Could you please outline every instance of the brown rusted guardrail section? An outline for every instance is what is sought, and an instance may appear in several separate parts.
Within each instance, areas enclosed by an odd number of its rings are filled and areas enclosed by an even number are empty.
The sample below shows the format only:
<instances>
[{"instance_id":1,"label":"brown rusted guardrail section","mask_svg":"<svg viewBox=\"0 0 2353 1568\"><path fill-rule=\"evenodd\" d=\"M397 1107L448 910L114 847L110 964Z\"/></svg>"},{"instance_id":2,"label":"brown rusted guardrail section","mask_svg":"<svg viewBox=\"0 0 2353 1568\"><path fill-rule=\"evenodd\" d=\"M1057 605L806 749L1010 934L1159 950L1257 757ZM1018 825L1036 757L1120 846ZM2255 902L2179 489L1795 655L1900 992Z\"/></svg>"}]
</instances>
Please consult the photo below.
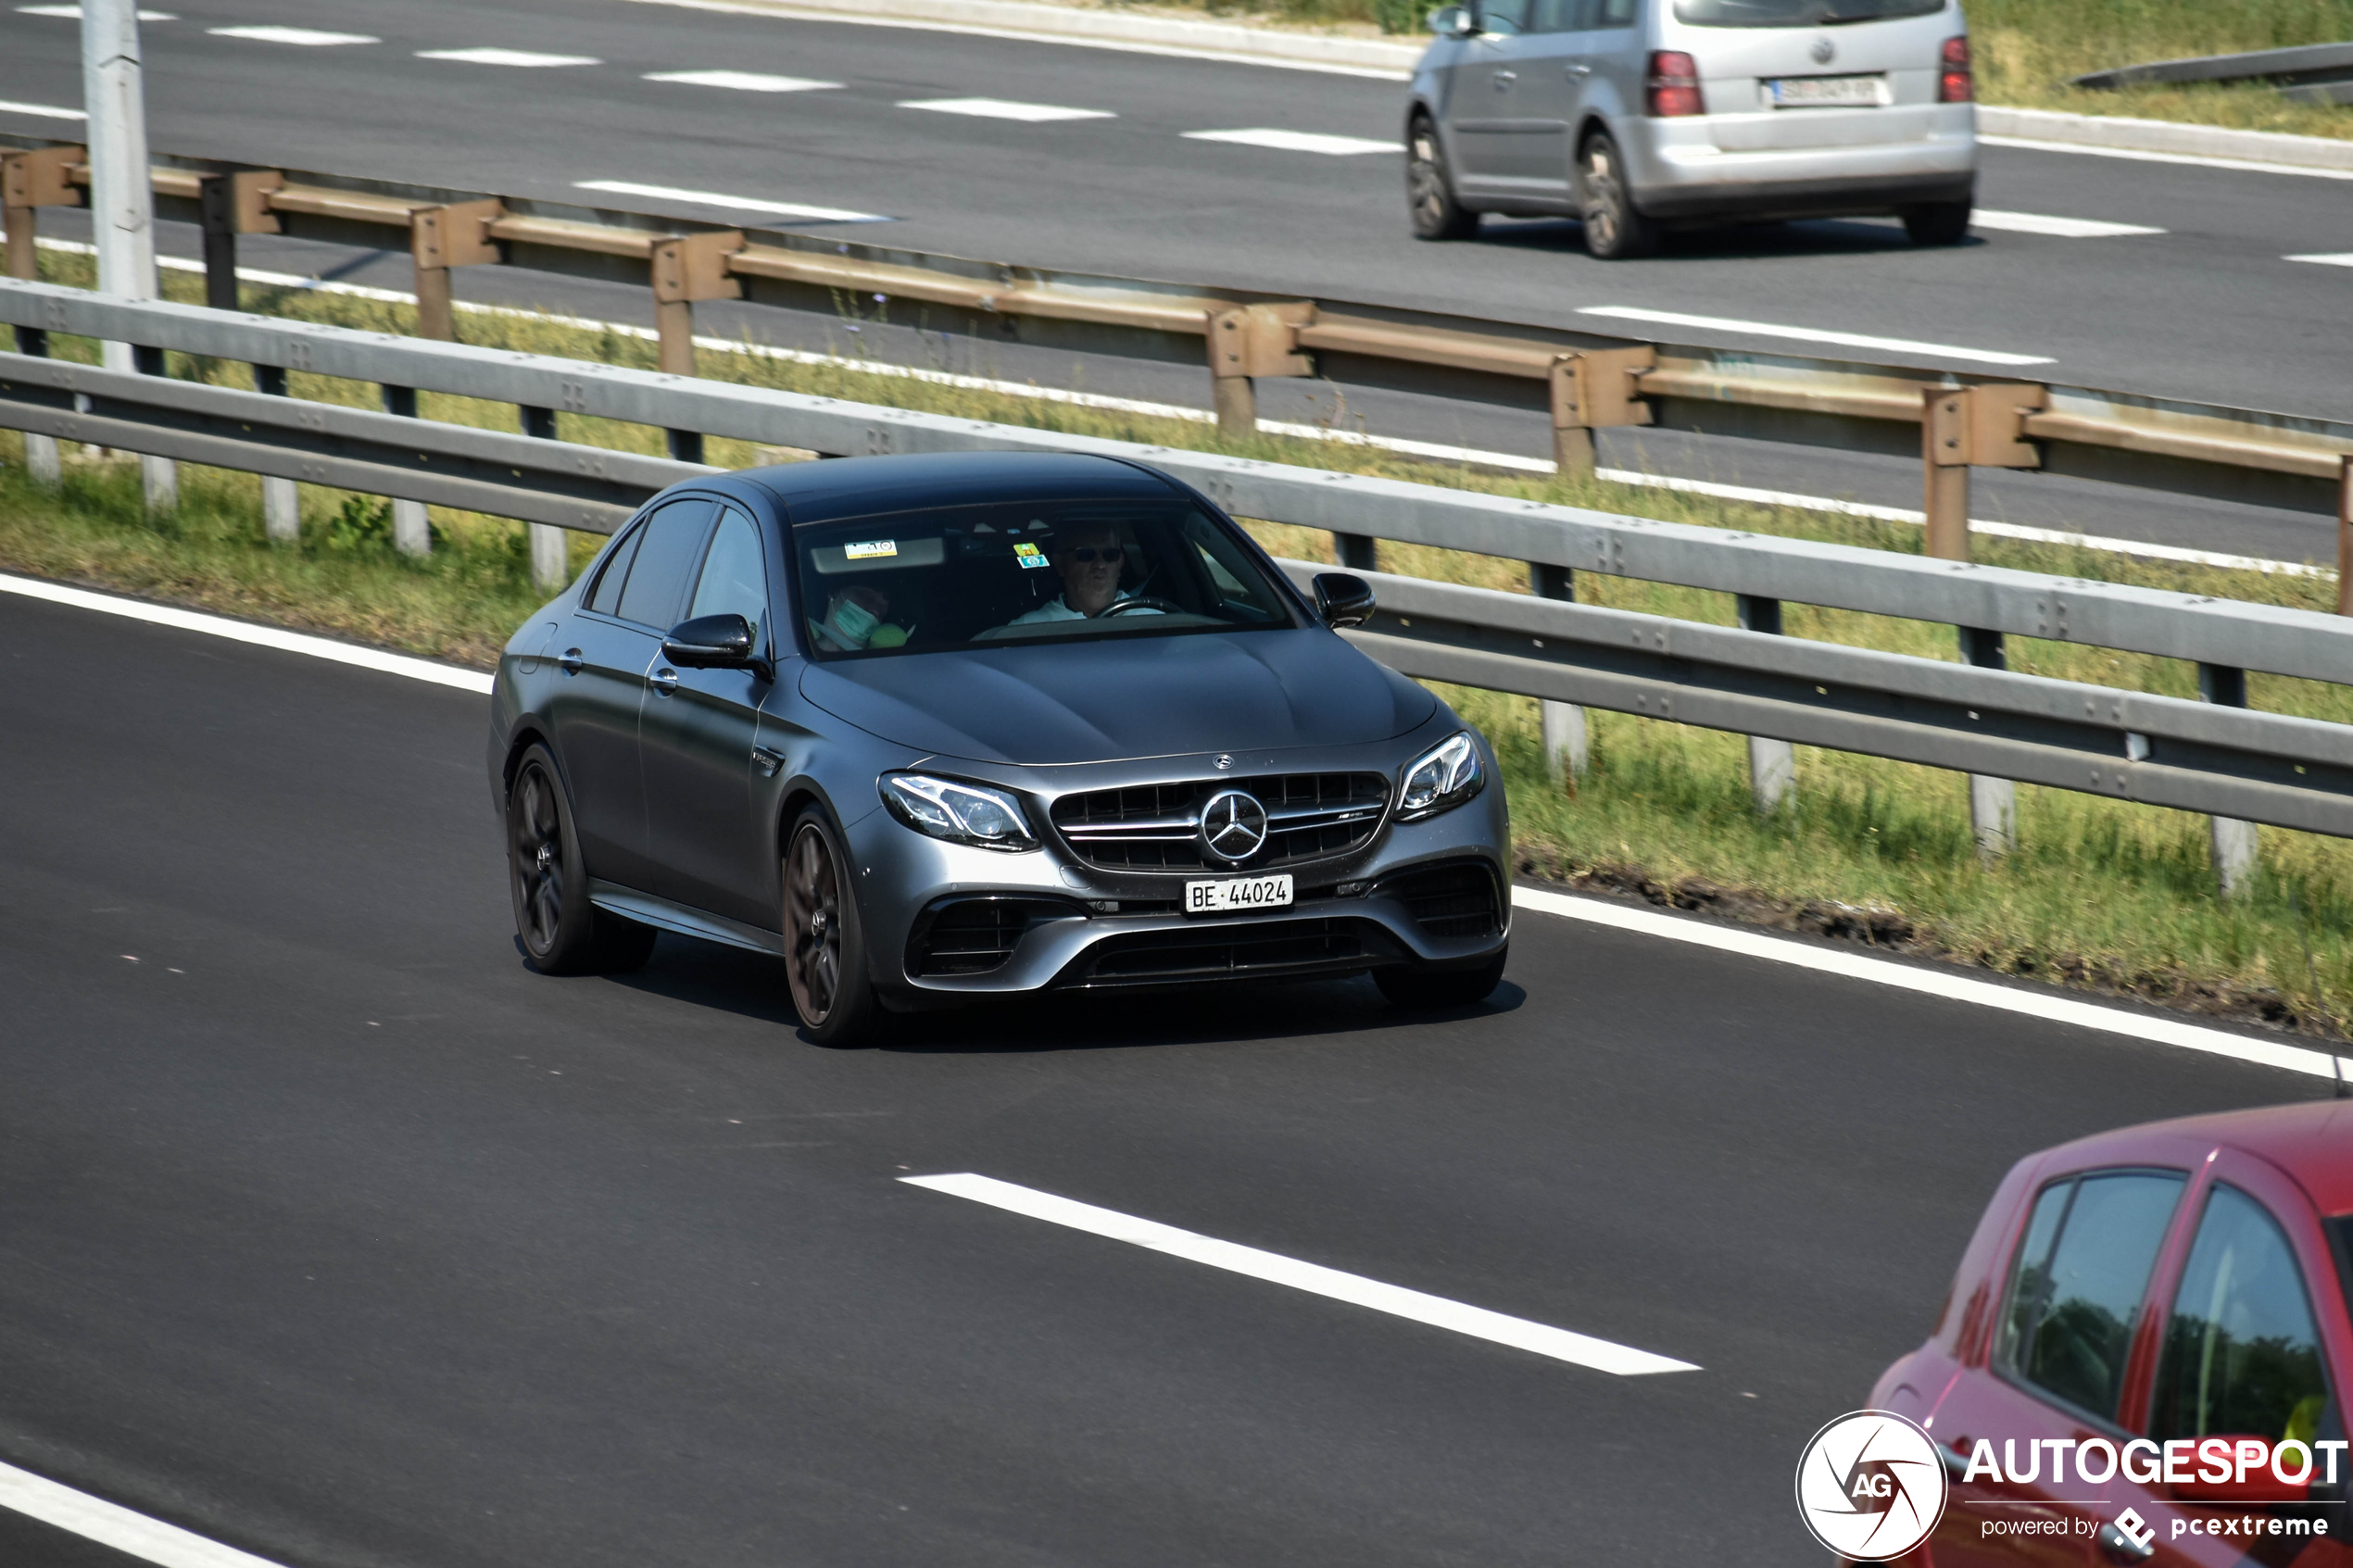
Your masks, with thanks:
<instances>
[{"instance_id":1,"label":"brown rusted guardrail section","mask_svg":"<svg viewBox=\"0 0 2353 1568\"><path fill-rule=\"evenodd\" d=\"M695 304L746 296L748 283L841 304L874 299L1000 322L1010 334L1048 322L1128 334L1112 351L1176 358L1193 338L1206 354L1219 424L1230 435L1255 432L1257 381L1320 373L1551 410L1556 460L1565 471L1591 471L1595 429L1645 425L1891 452L1919 446L1931 554L1967 559L1969 473L1972 467L2025 468L2338 515L2341 611L2353 614L2353 426L2071 388L1830 360L1641 343L1308 300L1273 300L1134 280L1087 279L844 245L826 249L821 238L690 226L628 212L562 218L500 196L449 196L332 176L181 164L154 169L157 195L193 207L205 233L208 304L235 307L235 237L300 228L400 232L412 253L422 335L454 340L451 274L463 266L511 264L646 281L654 295L662 370L693 374ZM82 205L89 176L81 147L12 139L22 150L0 153L10 275L35 276L33 239L39 207ZM677 432L673 455L699 461L699 437Z\"/></svg>"}]
</instances>

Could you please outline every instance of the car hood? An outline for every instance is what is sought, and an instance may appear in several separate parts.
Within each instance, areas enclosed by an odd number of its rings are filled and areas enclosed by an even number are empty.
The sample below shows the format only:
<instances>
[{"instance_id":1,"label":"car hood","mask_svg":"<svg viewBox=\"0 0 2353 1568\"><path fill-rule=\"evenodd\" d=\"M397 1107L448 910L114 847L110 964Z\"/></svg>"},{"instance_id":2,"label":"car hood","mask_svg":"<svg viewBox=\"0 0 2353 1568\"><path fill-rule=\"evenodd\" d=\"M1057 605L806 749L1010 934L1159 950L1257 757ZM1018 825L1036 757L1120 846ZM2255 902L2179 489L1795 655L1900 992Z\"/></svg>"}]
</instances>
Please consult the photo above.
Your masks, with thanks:
<instances>
[{"instance_id":1,"label":"car hood","mask_svg":"<svg viewBox=\"0 0 2353 1568\"><path fill-rule=\"evenodd\" d=\"M1068 764L1223 750L1345 746L1390 739L1428 721L1436 698L1320 629L1140 637L955 650L806 665L799 684L803 696L821 709L883 738L932 754L992 762Z\"/></svg>"}]
</instances>

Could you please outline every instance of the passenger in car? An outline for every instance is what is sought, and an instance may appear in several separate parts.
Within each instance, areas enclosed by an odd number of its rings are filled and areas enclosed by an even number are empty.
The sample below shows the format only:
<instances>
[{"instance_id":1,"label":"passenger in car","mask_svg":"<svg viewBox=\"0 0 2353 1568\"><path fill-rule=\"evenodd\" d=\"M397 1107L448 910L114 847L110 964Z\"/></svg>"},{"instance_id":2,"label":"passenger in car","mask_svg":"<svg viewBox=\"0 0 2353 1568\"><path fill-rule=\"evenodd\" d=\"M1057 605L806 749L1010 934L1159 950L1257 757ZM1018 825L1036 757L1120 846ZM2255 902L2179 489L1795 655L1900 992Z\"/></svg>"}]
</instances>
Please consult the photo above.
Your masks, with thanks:
<instances>
[{"instance_id":1,"label":"passenger in car","mask_svg":"<svg viewBox=\"0 0 2353 1568\"><path fill-rule=\"evenodd\" d=\"M1038 608L1014 618L1009 624L1019 625L1100 616L1114 604L1133 596L1119 586L1127 553L1115 529L1108 525L1083 526L1054 537L1049 558L1063 582L1063 593ZM1139 614L1164 614L1158 608L1139 608Z\"/></svg>"},{"instance_id":2,"label":"passenger in car","mask_svg":"<svg viewBox=\"0 0 2353 1568\"><path fill-rule=\"evenodd\" d=\"M822 650L836 652L860 651L872 647L894 647L905 644L909 632L886 621L890 609L889 598L878 590L860 584L840 589L830 596L823 618L809 621L810 633Z\"/></svg>"}]
</instances>

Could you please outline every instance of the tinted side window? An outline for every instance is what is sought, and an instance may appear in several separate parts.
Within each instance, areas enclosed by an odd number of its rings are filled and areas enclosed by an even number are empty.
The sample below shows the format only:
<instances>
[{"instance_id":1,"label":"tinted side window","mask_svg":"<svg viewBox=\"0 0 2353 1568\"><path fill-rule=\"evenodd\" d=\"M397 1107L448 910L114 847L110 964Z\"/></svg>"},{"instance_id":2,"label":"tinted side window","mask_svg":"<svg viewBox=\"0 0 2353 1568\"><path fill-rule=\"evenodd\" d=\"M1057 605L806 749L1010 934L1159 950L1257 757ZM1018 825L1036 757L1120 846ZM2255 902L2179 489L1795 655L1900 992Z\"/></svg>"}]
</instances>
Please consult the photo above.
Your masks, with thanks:
<instances>
[{"instance_id":1,"label":"tinted side window","mask_svg":"<svg viewBox=\"0 0 2353 1568\"><path fill-rule=\"evenodd\" d=\"M1585 25L1580 19L1591 7L1592 0L1532 0L1528 18L1527 31L1535 33L1549 33L1575 31Z\"/></svg>"},{"instance_id":2,"label":"tinted side window","mask_svg":"<svg viewBox=\"0 0 2353 1568\"><path fill-rule=\"evenodd\" d=\"M2327 1404L2327 1387L2305 1284L2284 1235L2260 1205L2231 1186L2217 1185L2209 1196L2168 1324L2152 1410L2151 1435L2161 1440L2222 1435L2312 1441Z\"/></svg>"},{"instance_id":3,"label":"tinted side window","mask_svg":"<svg viewBox=\"0 0 2353 1568\"><path fill-rule=\"evenodd\" d=\"M587 608L602 614L617 614L623 583L645 531L642 526L631 533L610 555L590 596Z\"/></svg>"},{"instance_id":4,"label":"tinted side window","mask_svg":"<svg viewBox=\"0 0 2353 1568\"><path fill-rule=\"evenodd\" d=\"M2006 1371L2058 1399L2102 1418L2113 1418L2120 1401L2125 1360L2156 1257L2186 1177L2181 1173L2133 1171L2095 1173L2055 1185L2039 1195L2013 1274L1996 1354Z\"/></svg>"},{"instance_id":5,"label":"tinted side window","mask_svg":"<svg viewBox=\"0 0 2353 1568\"><path fill-rule=\"evenodd\" d=\"M1637 18L1638 0L1599 0L1593 19L1582 24L1590 28L1609 29L1631 26Z\"/></svg>"},{"instance_id":6,"label":"tinted side window","mask_svg":"<svg viewBox=\"0 0 2353 1568\"><path fill-rule=\"evenodd\" d=\"M733 611L758 626L764 622L768 606L764 560L757 528L749 518L732 508L725 508L707 557L686 617L693 618Z\"/></svg>"},{"instance_id":7,"label":"tinted side window","mask_svg":"<svg viewBox=\"0 0 2353 1568\"><path fill-rule=\"evenodd\" d=\"M666 630L683 617L677 613L716 504L710 500L691 498L668 504L656 511L640 531L644 536L623 592L618 614L623 619Z\"/></svg>"},{"instance_id":8,"label":"tinted side window","mask_svg":"<svg viewBox=\"0 0 2353 1568\"><path fill-rule=\"evenodd\" d=\"M1501 34L1520 34L1529 30L1531 0L1478 0L1477 12L1480 31Z\"/></svg>"}]
</instances>

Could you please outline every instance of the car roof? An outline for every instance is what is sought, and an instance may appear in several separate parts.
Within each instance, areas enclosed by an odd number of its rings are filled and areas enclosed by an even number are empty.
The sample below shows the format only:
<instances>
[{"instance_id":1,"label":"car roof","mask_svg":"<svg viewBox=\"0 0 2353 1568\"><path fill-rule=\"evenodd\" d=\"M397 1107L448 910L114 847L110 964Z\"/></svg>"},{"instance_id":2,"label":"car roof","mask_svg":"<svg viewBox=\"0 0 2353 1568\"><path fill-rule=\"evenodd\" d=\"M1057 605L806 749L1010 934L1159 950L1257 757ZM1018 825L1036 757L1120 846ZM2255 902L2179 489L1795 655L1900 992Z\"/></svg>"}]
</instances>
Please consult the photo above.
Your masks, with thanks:
<instances>
[{"instance_id":1,"label":"car roof","mask_svg":"<svg viewBox=\"0 0 2353 1568\"><path fill-rule=\"evenodd\" d=\"M899 455L798 462L740 472L729 477L760 487L782 504L790 522L798 523L951 505L1067 498L1169 498L1177 492L1170 481L1143 467L1114 458L1080 453L998 451Z\"/></svg>"},{"instance_id":2,"label":"car roof","mask_svg":"<svg viewBox=\"0 0 2353 1568\"><path fill-rule=\"evenodd\" d=\"M2332 1099L2208 1114L2145 1124L2091 1136L2050 1151L2049 1169L2145 1157L2155 1147L2190 1141L2232 1148L2268 1160L2298 1183L2323 1215L2353 1214L2353 1099Z\"/></svg>"}]
</instances>

